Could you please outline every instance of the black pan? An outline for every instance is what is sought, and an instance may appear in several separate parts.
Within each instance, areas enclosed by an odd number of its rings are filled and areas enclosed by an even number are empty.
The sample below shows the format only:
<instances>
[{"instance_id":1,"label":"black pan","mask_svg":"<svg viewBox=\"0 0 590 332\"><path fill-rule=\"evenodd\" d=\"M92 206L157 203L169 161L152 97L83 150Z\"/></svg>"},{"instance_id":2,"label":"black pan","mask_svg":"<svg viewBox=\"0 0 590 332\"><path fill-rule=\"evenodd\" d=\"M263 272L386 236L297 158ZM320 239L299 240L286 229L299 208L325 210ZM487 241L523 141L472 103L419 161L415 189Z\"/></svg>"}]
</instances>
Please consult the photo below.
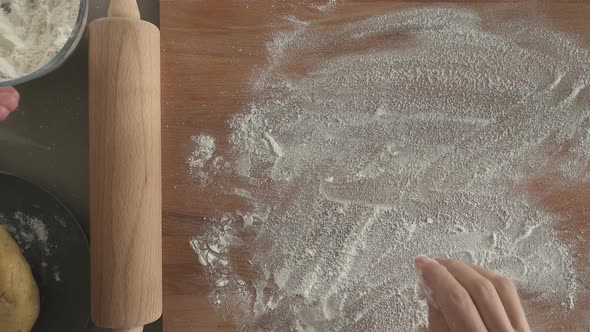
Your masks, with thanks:
<instances>
[{"instance_id":1,"label":"black pan","mask_svg":"<svg viewBox=\"0 0 590 332\"><path fill-rule=\"evenodd\" d=\"M87 238L72 213L57 199L45 190L13 175L0 172L0 222L16 240L30 265L40 292L40 315L32 331L41 332L77 332L84 331L88 323L90 302L89 285L89 247Z\"/></svg>"}]
</instances>

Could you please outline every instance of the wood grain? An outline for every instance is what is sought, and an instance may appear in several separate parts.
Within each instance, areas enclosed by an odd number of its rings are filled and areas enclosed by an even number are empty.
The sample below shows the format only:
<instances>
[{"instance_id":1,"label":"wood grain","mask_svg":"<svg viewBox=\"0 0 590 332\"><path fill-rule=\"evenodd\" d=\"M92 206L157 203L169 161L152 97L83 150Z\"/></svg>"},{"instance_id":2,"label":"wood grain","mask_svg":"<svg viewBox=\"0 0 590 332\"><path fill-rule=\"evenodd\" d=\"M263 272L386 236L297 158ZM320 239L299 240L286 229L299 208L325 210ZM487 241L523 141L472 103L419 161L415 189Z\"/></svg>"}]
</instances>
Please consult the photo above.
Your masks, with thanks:
<instances>
[{"instance_id":1,"label":"wood grain","mask_svg":"<svg viewBox=\"0 0 590 332\"><path fill-rule=\"evenodd\" d=\"M311 1L241 1L229 0L207 1L185 0L161 0L162 62L162 99L163 171L164 331L234 331L234 326L212 307L208 298L211 285L204 270L198 263L188 244L190 237L206 230L206 218L218 213L243 208L245 203L239 199L216 191L217 182L203 189L190 180L185 160L190 150L190 136L205 132L217 138L217 148L223 154L229 147L225 139L229 132L226 122L229 116L244 110L253 97L247 87L249 77L255 69L266 64L265 44L274 32L290 28L289 24L270 19L282 15L293 15L304 20L311 20L318 29L408 7L430 5L430 2L384 1L340 1L333 12L321 13L306 6ZM521 190L542 208L563 218L562 227L590 241L590 183L587 179L569 183L554 172L556 165L550 166ZM590 4L582 1L546 1L511 4L516 10L493 1L470 1L462 4L481 11L494 6L504 6L500 14L510 17L520 15L544 15L563 31L576 35L581 42L590 46ZM543 304L534 305L529 318L541 323L548 330L576 331L576 316L582 315L590 304L590 298L580 298L577 309L549 308ZM577 269L589 268L587 243L579 242L575 249ZM549 309L564 311L560 320L550 321L544 315ZM232 258L238 266L244 264L244 258L237 254ZM547 156L548 160L559 160L559 155ZM537 294L522 294L526 297L533 297ZM229 183L236 179L220 179ZM590 290L587 281L583 286Z\"/></svg>"},{"instance_id":2,"label":"wood grain","mask_svg":"<svg viewBox=\"0 0 590 332\"><path fill-rule=\"evenodd\" d=\"M158 319L162 310L161 199L160 73L159 30L152 24L138 20L132 12L119 11L119 14L132 17L103 18L95 21L89 25L89 90L90 172L91 276L92 319L98 326L114 328L139 330L144 325Z\"/></svg>"}]
</instances>

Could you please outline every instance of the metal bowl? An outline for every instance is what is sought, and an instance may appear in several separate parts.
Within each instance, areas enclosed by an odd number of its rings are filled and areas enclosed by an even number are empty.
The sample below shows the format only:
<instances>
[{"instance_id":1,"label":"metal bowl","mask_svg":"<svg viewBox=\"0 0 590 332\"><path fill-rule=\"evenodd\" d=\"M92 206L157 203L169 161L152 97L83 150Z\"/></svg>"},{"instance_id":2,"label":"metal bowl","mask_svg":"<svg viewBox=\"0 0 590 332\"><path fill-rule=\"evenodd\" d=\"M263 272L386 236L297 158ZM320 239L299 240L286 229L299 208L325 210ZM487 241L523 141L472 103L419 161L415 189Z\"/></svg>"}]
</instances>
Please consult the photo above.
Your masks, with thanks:
<instances>
[{"instance_id":1,"label":"metal bowl","mask_svg":"<svg viewBox=\"0 0 590 332\"><path fill-rule=\"evenodd\" d=\"M48 63L32 72L20 77L0 81L0 86L10 86L20 84L43 76L53 71L61 66L66 61L76 48L84 33L87 21L88 11L88 0L80 0L80 5L77 19L71 35L62 48Z\"/></svg>"}]
</instances>

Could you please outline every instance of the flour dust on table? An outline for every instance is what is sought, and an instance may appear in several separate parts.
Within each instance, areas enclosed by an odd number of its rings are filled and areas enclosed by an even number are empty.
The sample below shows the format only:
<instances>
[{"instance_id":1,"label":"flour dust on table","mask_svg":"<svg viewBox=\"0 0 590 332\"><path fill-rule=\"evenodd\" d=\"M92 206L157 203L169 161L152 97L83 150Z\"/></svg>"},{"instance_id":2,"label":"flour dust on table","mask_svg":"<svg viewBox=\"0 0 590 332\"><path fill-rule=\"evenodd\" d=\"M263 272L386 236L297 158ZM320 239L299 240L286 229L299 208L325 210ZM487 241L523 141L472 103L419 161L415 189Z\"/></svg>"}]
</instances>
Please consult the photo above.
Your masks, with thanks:
<instances>
[{"instance_id":1,"label":"flour dust on table","mask_svg":"<svg viewBox=\"0 0 590 332\"><path fill-rule=\"evenodd\" d=\"M426 304L417 285L412 261L415 255L448 256L493 269L513 279L526 294L526 310L545 303L551 306L545 317L556 322L576 318L580 327L590 323L587 317L569 317L580 299L589 295L581 284L588 281L588 272L577 272L575 240L565 242L559 216L545 211L524 187L544 170L546 155L556 147L571 146L560 159L562 176L573 181L590 179L589 143L590 135L590 52L547 24L523 19L498 23L471 10L455 7L413 9L320 28L311 24L293 24L292 30L277 32L267 44L268 64L254 72L249 84L255 101L228 122L232 132L227 139L234 149L223 156L230 166L215 174L205 169L203 190L216 190L216 180L229 175L240 178L240 186L220 185L223 192L242 196L250 208L243 211L230 211L210 221L210 228L190 241L199 261L211 278L211 300L244 331L412 331L427 325ZM213 151L189 156L190 169L216 157ZM246 256L250 267L238 269L229 256L233 249ZM192 138L198 146L210 145L206 139Z\"/></svg>"},{"instance_id":2,"label":"flour dust on table","mask_svg":"<svg viewBox=\"0 0 590 332\"><path fill-rule=\"evenodd\" d=\"M228 166L223 157L217 156L213 158L216 148L215 140L212 136L204 134L191 136L192 145L192 149L187 159L187 164L189 168L190 175L193 180L202 186L208 185L211 181L212 176L219 174L224 168Z\"/></svg>"}]
</instances>

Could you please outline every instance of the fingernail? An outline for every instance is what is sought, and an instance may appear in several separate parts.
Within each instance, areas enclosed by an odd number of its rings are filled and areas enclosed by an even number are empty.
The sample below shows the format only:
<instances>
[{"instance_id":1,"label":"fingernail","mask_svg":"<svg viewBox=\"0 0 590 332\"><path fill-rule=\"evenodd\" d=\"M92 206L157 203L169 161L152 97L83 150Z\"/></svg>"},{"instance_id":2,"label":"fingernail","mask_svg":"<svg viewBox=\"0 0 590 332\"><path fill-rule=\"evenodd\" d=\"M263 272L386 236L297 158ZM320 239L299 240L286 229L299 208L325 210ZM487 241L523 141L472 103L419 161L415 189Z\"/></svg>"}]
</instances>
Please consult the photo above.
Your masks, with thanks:
<instances>
[{"instance_id":1,"label":"fingernail","mask_svg":"<svg viewBox=\"0 0 590 332\"><path fill-rule=\"evenodd\" d=\"M437 257L436 259L435 257L435 261L439 262L440 263L445 263L449 261L449 258L443 257Z\"/></svg>"},{"instance_id":2,"label":"fingernail","mask_svg":"<svg viewBox=\"0 0 590 332\"><path fill-rule=\"evenodd\" d=\"M421 269L429 264L436 263L438 263L436 261L428 257L423 255L418 255L420 256L416 256L414 259L415 266L419 269Z\"/></svg>"},{"instance_id":3,"label":"fingernail","mask_svg":"<svg viewBox=\"0 0 590 332\"><path fill-rule=\"evenodd\" d=\"M421 297L426 299L426 301L434 307L438 309L439 307L434 298L432 292L425 282L422 273L422 268L433 263L438 264L438 262L428 257L423 255L419 255L414 258L416 270L418 278L417 282L419 290Z\"/></svg>"}]
</instances>

